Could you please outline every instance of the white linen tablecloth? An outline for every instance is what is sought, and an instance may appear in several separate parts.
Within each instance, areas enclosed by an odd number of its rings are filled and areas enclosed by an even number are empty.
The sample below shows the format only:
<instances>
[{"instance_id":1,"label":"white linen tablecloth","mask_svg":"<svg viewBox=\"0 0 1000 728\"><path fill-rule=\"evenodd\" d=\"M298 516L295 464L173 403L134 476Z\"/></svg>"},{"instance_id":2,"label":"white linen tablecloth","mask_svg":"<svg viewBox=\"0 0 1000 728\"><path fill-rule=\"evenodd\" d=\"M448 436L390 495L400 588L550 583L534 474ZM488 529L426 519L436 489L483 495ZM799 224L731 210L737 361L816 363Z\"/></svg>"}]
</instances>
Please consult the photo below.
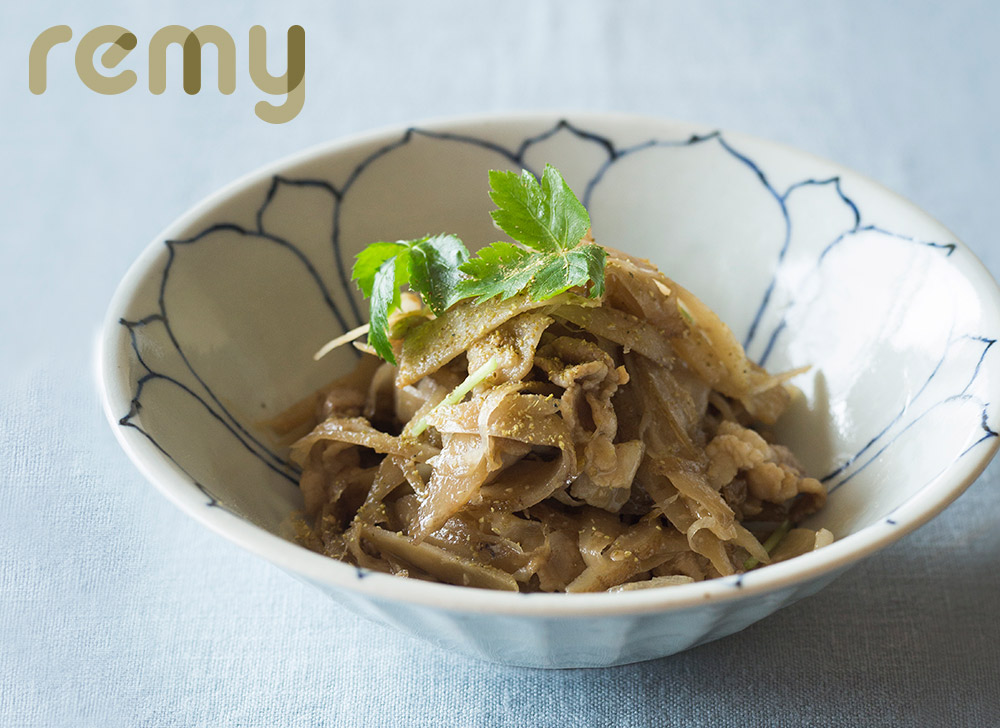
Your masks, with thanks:
<instances>
[{"instance_id":1,"label":"white linen tablecloth","mask_svg":"<svg viewBox=\"0 0 1000 728\"><path fill-rule=\"evenodd\" d=\"M950 226L997 275L1000 271L997 236L1000 94L1000 6L987 0L949 2L529 2L271 2L56 3L48 1L4 4L0 158L4 230L0 274L0 726L661 726L1000 726L1000 464L993 465L943 516L867 561L821 592L732 637L670 658L623 668L550 672L492 666L452 655L354 617L319 594L195 524L151 489L118 448L99 409L93 373L94 339L110 295L129 264L160 229L199 199L240 174L308 145L367 128L453 114L520 109L614 110L674 117L764 136L812 151L857 169L905 195ZM197 97L181 92L177 64L162 97L148 92L144 52L154 30L171 23L221 25L235 37L239 58L236 94L223 97L209 81ZM283 53L285 29L297 22L307 31L306 98L302 112L286 125L270 126L254 116L253 105L263 98L246 73L247 29L262 24ZM120 24L138 35L137 86L121 96L100 96L84 87L72 69L72 50L85 31L104 23ZM32 96L27 83L28 48L39 32L58 23L71 26L75 40L50 53L46 94Z\"/></svg>"}]
</instances>

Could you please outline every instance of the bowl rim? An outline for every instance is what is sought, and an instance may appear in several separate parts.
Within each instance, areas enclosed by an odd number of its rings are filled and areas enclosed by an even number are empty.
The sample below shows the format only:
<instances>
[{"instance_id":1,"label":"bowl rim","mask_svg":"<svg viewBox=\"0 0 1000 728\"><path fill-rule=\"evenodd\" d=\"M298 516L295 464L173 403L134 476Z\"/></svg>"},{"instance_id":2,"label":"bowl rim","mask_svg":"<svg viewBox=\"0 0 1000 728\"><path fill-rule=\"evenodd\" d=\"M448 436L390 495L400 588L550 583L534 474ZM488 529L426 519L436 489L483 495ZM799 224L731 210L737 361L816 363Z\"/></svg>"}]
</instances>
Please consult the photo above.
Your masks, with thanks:
<instances>
[{"instance_id":1,"label":"bowl rim","mask_svg":"<svg viewBox=\"0 0 1000 728\"><path fill-rule=\"evenodd\" d=\"M176 238L207 212L284 170L321 157L377 142L393 140L413 127L442 131L500 124L543 125L569 119L576 126L629 123L657 125L687 133L705 126L661 117L617 112L542 110L486 113L441 117L404 124L391 124L317 144L246 173L189 208L153 238L127 270L109 302L96 349L99 393L103 410L117 441L143 476L180 509L212 531L255 554L314 583L356 593L372 599L440 608L450 612L553 617L588 617L678 611L775 592L833 576L916 529L940 513L977 479L1000 447L1000 438L994 437L958 459L888 516L819 550L752 572L666 588L637 590L619 593L558 594L506 592L435 583L367 571L308 550L222 508L210 508L202 492L139 432L118 425L131 400L131 388L121 380L128 372L127 347L121 347L120 315L139 290L146 271L163 255L165 240ZM963 272L979 295L1000 312L1000 287L976 255L941 223L906 199L864 175L823 158L780 143L737 132L719 130L727 140L816 162L895 199L912 215L941 228L964 256ZM1000 400L1000 370L992 378L991 402Z\"/></svg>"}]
</instances>

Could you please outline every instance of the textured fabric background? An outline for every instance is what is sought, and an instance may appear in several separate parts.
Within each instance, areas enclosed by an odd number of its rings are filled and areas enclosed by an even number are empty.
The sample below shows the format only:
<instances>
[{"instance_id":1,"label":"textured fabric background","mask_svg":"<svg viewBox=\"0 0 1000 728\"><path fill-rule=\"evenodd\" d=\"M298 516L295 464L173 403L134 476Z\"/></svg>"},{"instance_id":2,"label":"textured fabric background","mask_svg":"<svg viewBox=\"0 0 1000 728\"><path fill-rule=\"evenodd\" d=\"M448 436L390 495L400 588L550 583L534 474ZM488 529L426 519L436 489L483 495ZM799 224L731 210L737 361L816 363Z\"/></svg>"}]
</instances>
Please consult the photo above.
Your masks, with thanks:
<instances>
[{"instance_id":1,"label":"textured fabric background","mask_svg":"<svg viewBox=\"0 0 1000 728\"><path fill-rule=\"evenodd\" d=\"M610 670L550 672L495 667L447 654L353 617L320 595L194 524L145 483L115 443L99 409L92 370L94 336L114 286L149 239L187 207L235 176L310 144L376 126L458 113L539 108L629 111L675 117L769 137L842 162L903 193L949 225L1000 275L997 212L1000 6L988 0L950 2L528 2L203 2L5 2L0 30L2 235L0 243L0 724L7 726L290 726L806 725L1000 726L1000 467L993 466L942 517L859 566L829 588L738 635L671 658ZM39 31L62 22L73 27L75 41L99 23L121 24L137 34L142 52L152 32L168 23L223 25L236 39L240 63L236 94L182 94L176 64L167 94L151 96L141 51L128 58L141 81L122 96L101 97L85 88L72 70L71 45L51 53L48 92L32 97L27 88L27 50ZM307 29L306 107L291 123L272 127L253 116L253 105L263 98L246 74L247 28L259 22L276 37L295 22Z\"/></svg>"}]
</instances>

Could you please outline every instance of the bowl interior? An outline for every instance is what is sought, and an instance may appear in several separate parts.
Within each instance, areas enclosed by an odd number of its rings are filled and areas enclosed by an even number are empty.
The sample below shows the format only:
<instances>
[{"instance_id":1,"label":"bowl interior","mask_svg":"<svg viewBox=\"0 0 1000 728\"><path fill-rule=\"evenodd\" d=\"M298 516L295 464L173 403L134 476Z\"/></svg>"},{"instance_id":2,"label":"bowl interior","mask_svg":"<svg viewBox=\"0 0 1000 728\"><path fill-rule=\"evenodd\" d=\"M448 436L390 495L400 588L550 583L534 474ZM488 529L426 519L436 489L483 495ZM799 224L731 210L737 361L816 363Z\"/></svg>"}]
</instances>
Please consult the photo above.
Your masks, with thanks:
<instances>
[{"instance_id":1,"label":"bowl interior","mask_svg":"<svg viewBox=\"0 0 1000 728\"><path fill-rule=\"evenodd\" d=\"M936 221L878 185L835 165L767 142L678 123L584 114L568 121L543 115L460 122L381 133L313 151L235 184L176 222L134 265L110 308L103 361L106 401L123 439L154 481L172 471L171 497L189 507L218 506L278 535L289 512L301 506L294 474L261 423L355 364L349 347L315 364L310 356L325 340L367 321L367 307L348 278L355 253L367 243L453 231L474 248L498 238L488 216L487 169L557 166L588 207L597 241L649 259L712 306L744 342L750 356L775 372L809 364L810 370L794 380L803 393L780 424L780 435L832 492L828 506L813 520L842 538L892 518L904 504L928 497L943 505L967 483L952 473L961 461L984 464L995 448L996 415L990 397L997 384L992 348L998 329L997 286L968 250Z\"/></svg>"}]
</instances>

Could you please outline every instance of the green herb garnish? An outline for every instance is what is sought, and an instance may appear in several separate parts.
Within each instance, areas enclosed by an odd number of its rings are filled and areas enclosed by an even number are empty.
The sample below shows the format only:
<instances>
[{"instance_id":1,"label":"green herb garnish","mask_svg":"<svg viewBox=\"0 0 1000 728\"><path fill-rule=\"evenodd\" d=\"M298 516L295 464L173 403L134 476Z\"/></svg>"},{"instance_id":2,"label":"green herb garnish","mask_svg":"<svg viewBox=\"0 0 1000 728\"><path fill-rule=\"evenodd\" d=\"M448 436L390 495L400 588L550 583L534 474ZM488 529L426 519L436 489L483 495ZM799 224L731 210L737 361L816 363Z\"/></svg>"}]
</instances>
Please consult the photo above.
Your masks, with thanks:
<instances>
[{"instance_id":1,"label":"green herb garnish","mask_svg":"<svg viewBox=\"0 0 1000 728\"><path fill-rule=\"evenodd\" d=\"M591 297L603 295L606 252L600 245L582 242L590 227L589 215L555 167L547 165L540 183L526 170L519 176L513 172L491 171L489 177L491 188L490 197L499 208L491 213L496 225L524 247L498 241L479 252L479 257L469 260L461 269L471 277L457 284L462 297L475 296L480 303L496 296L502 300L512 297L527 288L531 298L537 301L545 300L576 286L583 286L592 280Z\"/></svg>"},{"instance_id":2,"label":"green herb garnish","mask_svg":"<svg viewBox=\"0 0 1000 728\"><path fill-rule=\"evenodd\" d=\"M791 521L786 519L778 527L768 538L764 543L763 547L768 554L771 554L788 533L791 527ZM760 563L755 557L749 557L744 563L744 570L750 570L756 568Z\"/></svg>"},{"instance_id":3,"label":"green herb garnish","mask_svg":"<svg viewBox=\"0 0 1000 728\"><path fill-rule=\"evenodd\" d=\"M498 207L491 214L497 226L517 242L494 242L473 258L457 235L443 234L406 241L373 243L358 254L352 274L366 298L370 298L370 324L368 342L384 360L396 364L388 333L388 316L400 307L400 289L407 284L437 316L459 301L475 296L477 303L497 297L502 301L526 290L532 299L541 302L575 287L590 284L589 297L603 296L606 253L600 245L583 241L590 227L589 215L556 168L547 164L540 183L530 172L490 171L490 197Z\"/></svg>"},{"instance_id":4,"label":"green herb garnish","mask_svg":"<svg viewBox=\"0 0 1000 728\"><path fill-rule=\"evenodd\" d=\"M405 285L420 294L426 305L436 314L441 314L456 301L455 294L457 284L463 277L459 269L469 258L468 250L458 237L449 233L425 237L417 240L373 243L358 254L352 273L365 297L371 299L368 341L383 359L395 363L388 333L388 316L400 307L400 289Z\"/></svg>"},{"instance_id":5,"label":"green herb garnish","mask_svg":"<svg viewBox=\"0 0 1000 728\"><path fill-rule=\"evenodd\" d=\"M439 407L453 405L459 403L473 388L495 372L500 364L495 356L491 358L472 373L440 402L429 410L413 427L408 433L412 438L420 435L428 425L428 419Z\"/></svg>"}]
</instances>

